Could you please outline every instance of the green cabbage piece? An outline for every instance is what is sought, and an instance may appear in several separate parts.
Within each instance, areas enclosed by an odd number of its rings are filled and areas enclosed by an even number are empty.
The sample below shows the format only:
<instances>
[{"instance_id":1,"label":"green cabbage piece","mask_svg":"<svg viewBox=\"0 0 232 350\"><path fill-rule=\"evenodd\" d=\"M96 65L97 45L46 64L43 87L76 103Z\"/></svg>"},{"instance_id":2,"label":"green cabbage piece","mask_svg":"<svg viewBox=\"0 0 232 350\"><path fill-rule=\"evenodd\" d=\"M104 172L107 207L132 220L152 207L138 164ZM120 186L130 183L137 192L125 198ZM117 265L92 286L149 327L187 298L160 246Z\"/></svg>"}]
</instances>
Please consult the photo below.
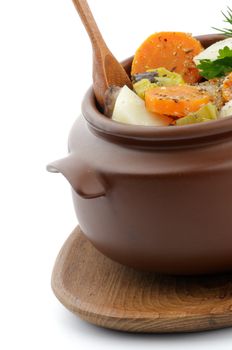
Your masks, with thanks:
<instances>
[{"instance_id":1,"label":"green cabbage piece","mask_svg":"<svg viewBox=\"0 0 232 350\"><path fill-rule=\"evenodd\" d=\"M155 83L151 83L148 79L143 79L133 84L133 88L136 94L143 99L145 99L145 93L148 89L159 86Z\"/></svg>"},{"instance_id":2,"label":"green cabbage piece","mask_svg":"<svg viewBox=\"0 0 232 350\"><path fill-rule=\"evenodd\" d=\"M177 73L173 72L170 71L163 67L161 67L154 70L155 71L158 73L158 77L156 78L158 86L166 86L181 85L185 84L185 83L181 75ZM151 71L153 71L152 69Z\"/></svg>"},{"instance_id":3,"label":"green cabbage piece","mask_svg":"<svg viewBox=\"0 0 232 350\"><path fill-rule=\"evenodd\" d=\"M155 77L154 78L155 82L151 84L150 80L146 79L142 79L139 81L133 84L133 88L137 95L143 99L145 99L145 93L148 89L161 86L165 86L182 85L185 83L181 75L177 73L172 72L162 67L160 68L147 70L147 72L157 71L158 75L159 76Z\"/></svg>"},{"instance_id":4,"label":"green cabbage piece","mask_svg":"<svg viewBox=\"0 0 232 350\"><path fill-rule=\"evenodd\" d=\"M218 117L218 111L216 107L213 103L208 103L200 108L197 112L191 113L185 117L183 117L179 119L176 121L176 125L179 126L197 123L206 122L213 120L216 120Z\"/></svg>"}]
</instances>

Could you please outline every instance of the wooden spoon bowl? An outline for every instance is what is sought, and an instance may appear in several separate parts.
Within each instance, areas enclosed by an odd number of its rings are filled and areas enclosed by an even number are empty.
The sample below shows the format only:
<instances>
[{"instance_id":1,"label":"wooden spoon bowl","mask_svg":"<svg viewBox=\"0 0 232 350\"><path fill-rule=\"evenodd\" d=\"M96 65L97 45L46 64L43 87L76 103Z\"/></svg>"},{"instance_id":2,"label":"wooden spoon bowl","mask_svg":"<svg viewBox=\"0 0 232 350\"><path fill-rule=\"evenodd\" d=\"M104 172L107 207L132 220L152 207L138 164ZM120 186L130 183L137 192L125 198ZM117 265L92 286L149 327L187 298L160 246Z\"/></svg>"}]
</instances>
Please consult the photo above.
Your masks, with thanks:
<instances>
[{"instance_id":1,"label":"wooden spoon bowl","mask_svg":"<svg viewBox=\"0 0 232 350\"><path fill-rule=\"evenodd\" d=\"M90 38L92 44L93 54L93 86L95 95L98 102L101 108L104 108L104 98L106 90L111 86L117 86L121 87L125 85L132 89L132 84L126 72L120 63L116 59L110 51L107 46L102 36L93 16L86 0L73 0L73 2Z\"/></svg>"}]
</instances>

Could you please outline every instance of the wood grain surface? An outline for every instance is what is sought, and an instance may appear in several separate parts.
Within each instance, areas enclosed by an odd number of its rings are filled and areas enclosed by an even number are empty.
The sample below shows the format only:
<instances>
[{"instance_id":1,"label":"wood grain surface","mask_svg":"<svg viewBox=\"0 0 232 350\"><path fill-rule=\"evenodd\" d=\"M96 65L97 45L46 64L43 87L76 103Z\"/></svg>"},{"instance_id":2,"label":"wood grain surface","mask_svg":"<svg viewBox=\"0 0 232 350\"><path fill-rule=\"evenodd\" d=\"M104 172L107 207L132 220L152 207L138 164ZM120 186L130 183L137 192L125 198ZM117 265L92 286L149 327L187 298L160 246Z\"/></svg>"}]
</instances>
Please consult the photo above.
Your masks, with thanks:
<instances>
[{"instance_id":1,"label":"wood grain surface","mask_svg":"<svg viewBox=\"0 0 232 350\"><path fill-rule=\"evenodd\" d=\"M55 294L62 304L71 311L89 322L104 327L124 331L150 333L190 332L222 328L232 326L232 274L208 276L188 277L163 276L150 273L137 271L114 262L97 251L81 232L78 226L69 237L62 248L57 258L52 275L52 287Z\"/></svg>"}]
</instances>

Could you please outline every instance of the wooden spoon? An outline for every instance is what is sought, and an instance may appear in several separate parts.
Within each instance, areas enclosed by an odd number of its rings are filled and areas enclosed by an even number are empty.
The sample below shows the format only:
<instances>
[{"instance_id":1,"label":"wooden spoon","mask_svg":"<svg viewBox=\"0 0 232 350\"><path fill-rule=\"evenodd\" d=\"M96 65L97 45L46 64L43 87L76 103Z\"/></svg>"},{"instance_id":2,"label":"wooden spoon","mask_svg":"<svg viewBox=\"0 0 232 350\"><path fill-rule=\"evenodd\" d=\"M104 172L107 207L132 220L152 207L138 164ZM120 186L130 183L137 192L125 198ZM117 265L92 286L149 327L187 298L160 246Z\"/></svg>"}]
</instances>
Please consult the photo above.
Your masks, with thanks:
<instances>
[{"instance_id":1,"label":"wooden spoon","mask_svg":"<svg viewBox=\"0 0 232 350\"><path fill-rule=\"evenodd\" d=\"M97 100L99 104L103 109L104 105L104 98L106 90L111 86L117 86L121 87L126 85L132 89L132 84L126 72L120 63L116 59L110 51L107 46L104 40L96 23L86 0L73 0L73 2L90 38L92 44L93 52L93 86L95 95Z\"/></svg>"}]
</instances>

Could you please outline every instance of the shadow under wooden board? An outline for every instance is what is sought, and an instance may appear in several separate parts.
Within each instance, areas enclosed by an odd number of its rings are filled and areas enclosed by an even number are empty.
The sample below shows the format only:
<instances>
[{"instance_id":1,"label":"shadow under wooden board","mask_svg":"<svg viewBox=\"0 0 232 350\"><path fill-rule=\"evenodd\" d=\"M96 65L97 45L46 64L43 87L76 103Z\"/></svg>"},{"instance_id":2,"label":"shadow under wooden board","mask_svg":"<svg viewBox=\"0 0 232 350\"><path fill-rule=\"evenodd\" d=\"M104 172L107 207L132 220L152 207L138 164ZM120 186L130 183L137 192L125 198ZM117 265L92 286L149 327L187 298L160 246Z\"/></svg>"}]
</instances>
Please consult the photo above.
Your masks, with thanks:
<instances>
[{"instance_id":1,"label":"shadow under wooden board","mask_svg":"<svg viewBox=\"0 0 232 350\"><path fill-rule=\"evenodd\" d=\"M52 287L56 296L65 307L83 319L93 324L112 329L130 332L156 333L189 332L217 329L232 326L232 274L208 276L188 277L163 276L152 273L140 272L116 263L97 251L81 232L78 226L69 237L62 248L57 258L52 275Z\"/></svg>"}]
</instances>

